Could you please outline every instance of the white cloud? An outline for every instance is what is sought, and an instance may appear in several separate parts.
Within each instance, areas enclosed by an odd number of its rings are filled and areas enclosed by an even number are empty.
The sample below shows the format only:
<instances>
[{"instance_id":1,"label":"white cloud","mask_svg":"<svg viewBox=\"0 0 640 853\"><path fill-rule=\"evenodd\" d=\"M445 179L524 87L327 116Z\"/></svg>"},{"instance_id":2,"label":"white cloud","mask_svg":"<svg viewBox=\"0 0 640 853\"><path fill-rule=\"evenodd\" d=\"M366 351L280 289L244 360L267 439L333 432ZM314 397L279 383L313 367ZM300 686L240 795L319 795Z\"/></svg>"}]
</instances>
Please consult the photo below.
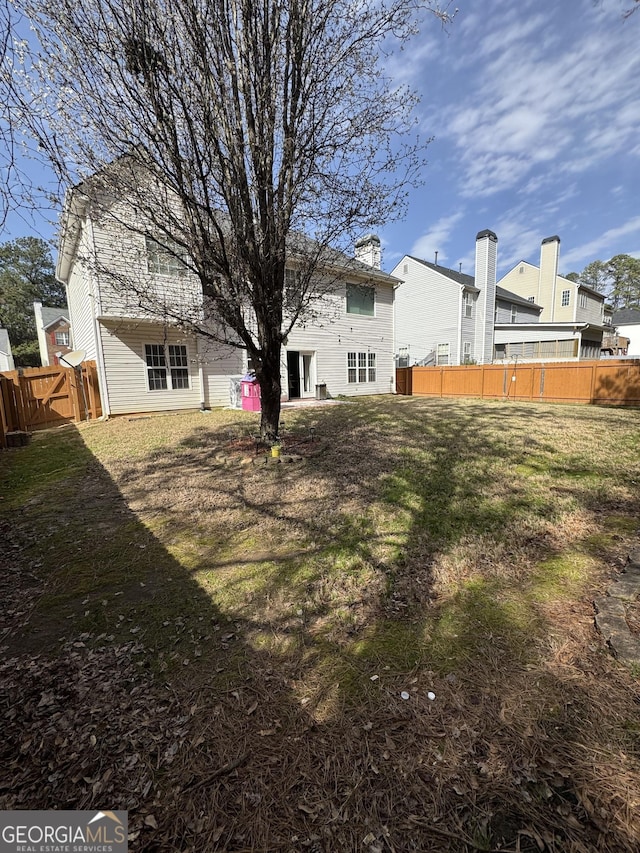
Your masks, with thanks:
<instances>
[{"instance_id":1,"label":"white cloud","mask_svg":"<svg viewBox=\"0 0 640 853\"><path fill-rule=\"evenodd\" d=\"M565 267L569 265L581 269L595 259L606 260L617 251L614 247L617 241L621 238L633 236L634 241L640 238L640 216L636 216L621 225L607 230L602 235L572 249L561 256ZM634 254L632 250L626 254Z\"/></svg>"},{"instance_id":2,"label":"white cloud","mask_svg":"<svg viewBox=\"0 0 640 853\"><path fill-rule=\"evenodd\" d=\"M435 252L438 251L438 261L442 262L448 257L445 248L450 239L455 227L461 220L464 214L460 211L449 216L441 218L424 234L414 243L410 254L432 262L435 257Z\"/></svg>"}]
</instances>

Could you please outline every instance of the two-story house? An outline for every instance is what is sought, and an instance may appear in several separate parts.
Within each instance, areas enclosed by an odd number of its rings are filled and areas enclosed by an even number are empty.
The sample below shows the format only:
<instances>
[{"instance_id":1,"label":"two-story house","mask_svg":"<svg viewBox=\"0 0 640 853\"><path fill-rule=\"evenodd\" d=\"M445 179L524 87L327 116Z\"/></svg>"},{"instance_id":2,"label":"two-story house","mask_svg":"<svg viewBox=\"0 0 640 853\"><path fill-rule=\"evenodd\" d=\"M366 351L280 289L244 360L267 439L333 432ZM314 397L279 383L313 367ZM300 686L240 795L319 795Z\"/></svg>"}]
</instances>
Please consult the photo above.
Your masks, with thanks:
<instances>
[{"instance_id":1,"label":"two-story house","mask_svg":"<svg viewBox=\"0 0 640 853\"><path fill-rule=\"evenodd\" d=\"M399 363L449 365L468 363L491 363L493 356L493 332L496 292L497 237L492 231L486 230L479 233L476 238L475 277L406 254L392 271L392 275L403 281L396 294L395 320L396 344Z\"/></svg>"},{"instance_id":2,"label":"two-story house","mask_svg":"<svg viewBox=\"0 0 640 853\"><path fill-rule=\"evenodd\" d=\"M63 355L71 351L71 336L69 312L67 307L56 307L52 308L44 306L37 300L34 304L34 313L38 339L41 363L43 367L59 364L59 355Z\"/></svg>"},{"instance_id":3,"label":"two-story house","mask_svg":"<svg viewBox=\"0 0 640 853\"><path fill-rule=\"evenodd\" d=\"M229 406L238 379L251 367L243 350L186 332L177 318L203 318L200 283L160 241L154 240L138 222L130 228L131 212L125 198L95 212L83 192L76 189L68 196L63 218L56 277L66 285L73 335L73 348L85 350L86 358L97 361L103 411L108 414ZM324 298L321 314L305 324L303 320L289 335L282 352L283 400L316 396L316 386L324 386L329 396L390 393L394 390L393 303L396 280L379 268L379 240L371 236L358 250L366 262L340 255L340 274L335 273L336 285Z\"/></svg>"},{"instance_id":4,"label":"two-story house","mask_svg":"<svg viewBox=\"0 0 640 853\"><path fill-rule=\"evenodd\" d=\"M508 358L518 357L540 359L599 358L604 330L604 295L584 285L558 275L560 237L554 236L542 240L539 267L525 261L519 261L498 283L501 287L542 307L536 329L506 328L496 328L496 346L500 345L500 356Z\"/></svg>"},{"instance_id":5,"label":"two-story house","mask_svg":"<svg viewBox=\"0 0 640 853\"><path fill-rule=\"evenodd\" d=\"M602 314L604 299L601 294L557 276L557 252L559 238L543 241L541 269L523 262L496 283L498 238L492 231L482 231L476 237L475 276L406 255L391 273L403 280L396 296L396 352L398 364L451 365L470 363L490 363L497 360L558 360L599 357L603 330ZM569 297L565 292L564 281L571 286ZM552 279L558 282L554 290Z\"/></svg>"}]
</instances>

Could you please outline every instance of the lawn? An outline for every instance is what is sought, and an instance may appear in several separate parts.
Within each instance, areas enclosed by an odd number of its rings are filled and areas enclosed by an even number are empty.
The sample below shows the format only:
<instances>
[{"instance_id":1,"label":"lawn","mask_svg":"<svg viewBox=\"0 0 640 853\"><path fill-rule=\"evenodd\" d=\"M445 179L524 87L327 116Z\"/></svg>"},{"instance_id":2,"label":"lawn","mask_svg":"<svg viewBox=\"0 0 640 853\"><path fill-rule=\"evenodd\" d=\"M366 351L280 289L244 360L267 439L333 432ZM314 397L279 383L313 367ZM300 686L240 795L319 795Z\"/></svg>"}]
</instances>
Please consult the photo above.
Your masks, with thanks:
<instances>
[{"instance_id":1,"label":"lawn","mask_svg":"<svg viewBox=\"0 0 640 853\"><path fill-rule=\"evenodd\" d=\"M35 434L31 445L0 455L0 565L3 739L0 748L0 808L127 808L132 851L522 851L638 851L640 845L640 671L616 662L593 627L593 602L620 572L640 537L640 429L637 410L389 397L283 412L285 461L276 464L255 451L256 414L226 411L114 419Z\"/></svg>"}]
</instances>

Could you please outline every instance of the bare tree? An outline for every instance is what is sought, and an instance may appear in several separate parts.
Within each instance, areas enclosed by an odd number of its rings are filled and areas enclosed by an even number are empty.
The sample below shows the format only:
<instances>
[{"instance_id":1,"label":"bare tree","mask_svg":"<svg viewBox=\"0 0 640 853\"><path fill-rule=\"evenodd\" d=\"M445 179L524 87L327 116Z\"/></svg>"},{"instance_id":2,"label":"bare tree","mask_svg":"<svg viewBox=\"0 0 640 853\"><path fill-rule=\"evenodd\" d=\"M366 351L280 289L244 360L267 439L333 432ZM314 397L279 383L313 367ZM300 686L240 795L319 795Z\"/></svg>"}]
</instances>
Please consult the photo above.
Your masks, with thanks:
<instances>
[{"instance_id":1,"label":"bare tree","mask_svg":"<svg viewBox=\"0 0 640 853\"><path fill-rule=\"evenodd\" d=\"M192 331L247 350L256 371L262 394L262 437L272 441L279 423L281 346L292 326L318 303L318 271L339 267L336 251L364 230L401 214L407 186L416 180L425 145L415 134L412 91L394 85L382 68L386 49L415 35L426 12L448 23L450 14L434 0L185 0L172 3L154 0L15 0L16 9L30 20L34 33L16 49L2 76L0 95L67 185L75 185L92 209L115 217L115 199L126 198L130 215L121 220L181 260L198 282L204 309L170 313L140 286L138 295L149 310ZM285 287L285 263L294 259L295 287ZM118 274L120 286L136 293L136 283Z\"/></svg>"}]
</instances>

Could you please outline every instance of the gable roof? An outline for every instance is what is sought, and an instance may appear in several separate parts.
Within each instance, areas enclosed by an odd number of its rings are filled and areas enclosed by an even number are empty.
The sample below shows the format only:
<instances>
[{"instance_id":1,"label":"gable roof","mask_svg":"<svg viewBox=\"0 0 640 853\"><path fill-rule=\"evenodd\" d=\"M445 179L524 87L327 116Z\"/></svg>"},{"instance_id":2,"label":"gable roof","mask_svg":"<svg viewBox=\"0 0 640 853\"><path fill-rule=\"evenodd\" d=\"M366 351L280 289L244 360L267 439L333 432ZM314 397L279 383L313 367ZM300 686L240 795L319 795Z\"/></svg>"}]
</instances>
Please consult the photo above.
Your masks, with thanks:
<instances>
[{"instance_id":1,"label":"gable roof","mask_svg":"<svg viewBox=\"0 0 640 853\"><path fill-rule=\"evenodd\" d=\"M624 308L614 311L612 318L612 323L614 326L623 325L640 325L640 308Z\"/></svg>"},{"instance_id":2,"label":"gable roof","mask_svg":"<svg viewBox=\"0 0 640 853\"><path fill-rule=\"evenodd\" d=\"M466 288L473 291L479 292L479 289L475 287L475 277L434 263L426 261L417 257L408 255L407 257L428 268L439 273L445 277L457 283L462 285Z\"/></svg>"},{"instance_id":3,"label":"gable roof","mask_svg":"<svg viewBox=\"0 0 640 853\"><path fill-rule=\"evenodd\" d=\"M47 328L59 320L63 319L69 322L69 312L67 307L57 307L51 308L43 306L41 310L43 325L43 329Z\"/></svg>"},{"instance_id":4,"label":"gable roof","mask_svg":"<svg viewBox=\"0 0 640 853\"><path fill-rule=\"evenodd\" d=\"M542 307L538 305L534 302L509 291L499 286L496 286L496 299L526 306L534 307L542 311Z\"/></svg>"}]
</instances>

